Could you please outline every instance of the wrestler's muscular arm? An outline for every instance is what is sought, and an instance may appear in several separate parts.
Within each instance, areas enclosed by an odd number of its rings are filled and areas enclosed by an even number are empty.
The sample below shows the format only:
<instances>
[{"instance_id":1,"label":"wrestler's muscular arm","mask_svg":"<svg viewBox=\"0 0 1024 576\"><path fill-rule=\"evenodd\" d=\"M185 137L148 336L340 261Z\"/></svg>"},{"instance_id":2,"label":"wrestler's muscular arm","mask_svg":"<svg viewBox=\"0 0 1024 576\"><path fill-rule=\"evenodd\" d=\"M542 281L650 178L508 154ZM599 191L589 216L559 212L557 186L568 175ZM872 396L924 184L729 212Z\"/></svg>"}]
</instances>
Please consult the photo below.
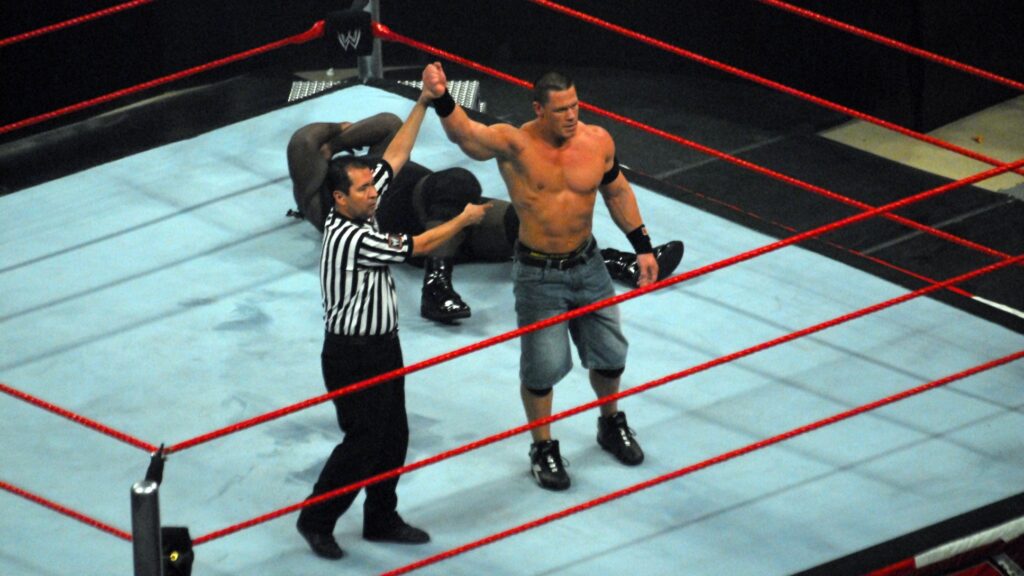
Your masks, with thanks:
<instances>
[{"instance_id":1,"label":"wrestler's muscular arm","mask_svg":"<svg viewBox=\"0 0 1024 576\"><path fill-rule=\"evenodd\" d=\"M627 234L643 224L634 192L625 175L620 172L612 182L602 185L598 188L613 220L620 229ZM638 286L642 287L654 282L658 275L658 265L653 253L637 254L637 260L640 271ZM606 172L613 168L615 160L614 142L605 130L598 128L599 134L602 141L602 148L606 149L604 167Z\"/></svg>"},{"instance_id":2,"label":"wrestler's muscular arm","mask_svg":"<svg viewBox=\"0 0 1024 576\"><path fill-rule=\"evenodd\" d=\"M517 154L516 137L517 130L509 124L497 124L490 126L472 120L461 107L456 104L452 113L440 120L449 140L456 144L471 158L476 160L507 159ZM435 62L428 65L423 72L424 89L430 86L431 90L439 96L443 95L446 88L446 77L440 62Z\"/></svg>"},{"instance_id":3,"label":"wrestler's muscular arm","mask_svg":"<svg viewBox=\"0 0 1024 576\"><path fill-rule=\"evenodd\" d=\"M323 153L324 146L334 137L341 134L343 128L341 124L320 122L306 125L299 129L291 136L287 148L287 159L289 172L293 185L294 196L300 209L304 208L306 199L314 196L322 183L327 170L327 164L330 156Z\"/></svg>"}]
</instances>

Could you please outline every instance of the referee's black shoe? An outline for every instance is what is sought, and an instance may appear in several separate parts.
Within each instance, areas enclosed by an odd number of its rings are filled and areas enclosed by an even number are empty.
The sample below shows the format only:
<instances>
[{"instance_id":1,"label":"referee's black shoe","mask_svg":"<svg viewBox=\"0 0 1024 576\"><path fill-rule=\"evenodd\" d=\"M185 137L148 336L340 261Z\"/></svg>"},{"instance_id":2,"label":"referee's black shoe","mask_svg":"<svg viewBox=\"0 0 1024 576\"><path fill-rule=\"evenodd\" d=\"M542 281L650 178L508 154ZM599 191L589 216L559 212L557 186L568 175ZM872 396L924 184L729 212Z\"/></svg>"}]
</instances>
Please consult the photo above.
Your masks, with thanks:
<instances>
[{"instance_id":1,"label":"referee's black shoe","mask_svg":"<svg viewBox=\"0 0 1024 576\"><path fill-rule=\"evenodd\" d=\"M471 309L454 289L452 285L453 260L448 258L427 258L425 265L425 272L421 298L421 316L430 320L449 324L455 320L471 317Z\"/></svg>"},{"instance_id":2,"label":"referee's black shoe","mask_svg":"<svg viewBox=\"0 0 1024 576\"><path fill-rule=\"evenodd\" d=\"M558 440L548 440L533 443L530 448L531 472L537 482L541 487L549 490L560 491L568 489L572 483L567 473L565 464L560 455Z\"/></svg>"},{"instance_id":3,"label":"referee's black shoe","mask_svg":"<svg viewBox=\"0 0 1024 576\"><path fill-rule=\"evenodd\" d=\"M304 529L300 521L297 525L298 531L308 543L311 549L316 555L326 559L337 560L343 558L345 554L337 543L332 534L316 532Z\"/></svg>"},{"instance_id":4,"label":"referee's black shoe","mask_svg":"<svg viewBox=\"0 0 1024 576\"><path fill-rule=\"evenodd\" d=\"M430 541L430 535L425 531L407 524L396 512L388 513L382 518L364 519L363 538L370 541L409 544L422 544Z\"/></svg>"}]
</instances>

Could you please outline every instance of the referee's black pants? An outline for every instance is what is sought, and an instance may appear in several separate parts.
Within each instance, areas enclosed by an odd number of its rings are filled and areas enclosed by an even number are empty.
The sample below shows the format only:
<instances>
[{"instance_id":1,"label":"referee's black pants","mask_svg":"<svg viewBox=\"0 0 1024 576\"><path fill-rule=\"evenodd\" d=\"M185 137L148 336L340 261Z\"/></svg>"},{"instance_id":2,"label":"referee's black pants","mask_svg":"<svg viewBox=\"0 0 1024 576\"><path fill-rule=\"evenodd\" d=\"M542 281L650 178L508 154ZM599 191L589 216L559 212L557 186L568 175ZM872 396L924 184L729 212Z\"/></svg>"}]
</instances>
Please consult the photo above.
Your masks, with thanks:
<instances>
[{"instance_id":1,"label":"referee's black pants","mask_svg":"<svg viewBox=\"0 0 1024 576\"><path fill-rule=\"evenodd\" d=\"M331 453L314 487L311 498L403 465L406 457L409 435L404 392L404 376L333 400L344 439ZM352 338L327 333L321 357L324 380L329 392L403 366L401 346L396 335ZM367 487L364 509L364 526L389 525L396 514L398 476ZM298 522L304 529L320 533L333 532L337 519L350 507L358 492L353 491L320 504L302 509Z\"/></svg>"}]
</instances>

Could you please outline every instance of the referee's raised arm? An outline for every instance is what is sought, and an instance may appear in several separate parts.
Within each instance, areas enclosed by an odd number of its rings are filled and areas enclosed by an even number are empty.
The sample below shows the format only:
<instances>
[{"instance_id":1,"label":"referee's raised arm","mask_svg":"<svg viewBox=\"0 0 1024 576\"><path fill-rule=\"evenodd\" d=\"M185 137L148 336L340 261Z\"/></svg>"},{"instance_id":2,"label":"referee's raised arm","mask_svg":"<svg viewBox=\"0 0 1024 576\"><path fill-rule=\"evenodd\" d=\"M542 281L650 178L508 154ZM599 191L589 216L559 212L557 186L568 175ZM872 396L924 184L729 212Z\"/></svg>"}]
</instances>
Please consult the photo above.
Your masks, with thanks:
<instances>
[{"instance_id":1,"label":"referee's raised arm","mask_svg":"<svg viewBox=\"0 0 1024 576\"><path fill-rule=\"evenodd\" d=\"M413 108L403 124L387 147L383 155L384 160L390 164L396 174L401 170L410 157L413 146L426 113L427 106L439 95L433 94L425 84L423 89Z\"/></svg>"}]
</instances>

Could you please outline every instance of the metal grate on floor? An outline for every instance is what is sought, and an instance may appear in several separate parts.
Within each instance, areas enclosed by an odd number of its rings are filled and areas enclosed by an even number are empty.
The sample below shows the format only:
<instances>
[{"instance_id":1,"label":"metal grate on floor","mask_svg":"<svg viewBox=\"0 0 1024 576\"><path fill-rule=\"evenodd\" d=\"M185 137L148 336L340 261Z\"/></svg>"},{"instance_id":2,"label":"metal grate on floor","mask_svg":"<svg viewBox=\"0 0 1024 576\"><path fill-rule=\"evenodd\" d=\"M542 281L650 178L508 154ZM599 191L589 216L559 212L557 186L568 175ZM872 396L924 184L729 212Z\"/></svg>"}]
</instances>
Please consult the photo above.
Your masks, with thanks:
<instances>
[{"instance_id":1,"label":"metal grate on floor","mask_svg":"<svg viewBox=\"0 0 1024 576\"><path fill-rule=\"evenodd\" d=\"M342 81L293 81L288 98L289 103L310 97L320 93L342 83Z\"/></svg>"},{"instance_id":2,"label":"metal grate on floor","mask_svg":"<svg viewBox=\"0 0 1024 576\"><path fill-rule=\"evenodd\" d=\"M482 112L486 112L486 104L479 99L480 83L476 80L465 81L461 80L448 81L448 89L455 101L465 108ZM342 83L342 81L321 80L313 81L293 81L288 98L288 103L293 102L314 96ZM418 89L422 88L422 81L402 80L397 83Z\"/></svg>"}]
</instances>

